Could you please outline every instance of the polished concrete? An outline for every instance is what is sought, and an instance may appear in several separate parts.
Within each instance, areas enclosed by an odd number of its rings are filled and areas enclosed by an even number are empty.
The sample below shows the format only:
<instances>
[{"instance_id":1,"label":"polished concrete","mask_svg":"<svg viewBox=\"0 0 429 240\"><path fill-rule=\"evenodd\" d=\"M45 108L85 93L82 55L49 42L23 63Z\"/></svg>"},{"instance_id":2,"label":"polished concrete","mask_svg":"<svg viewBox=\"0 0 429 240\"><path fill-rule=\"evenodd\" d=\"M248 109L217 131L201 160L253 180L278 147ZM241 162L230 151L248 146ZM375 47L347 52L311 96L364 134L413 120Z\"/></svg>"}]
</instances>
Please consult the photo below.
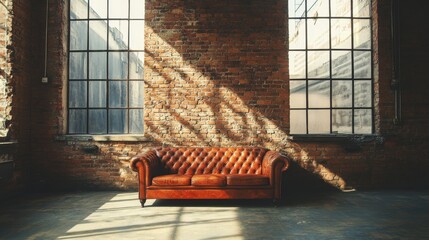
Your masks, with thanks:
<instances>
[{"instance_id":1,"label":"polished concrete","mask_svg":"<svg viewBox=\"0 0 429 240\"><path fill-rule=\"evenodd\" d=\"M194 239L318 239L429 239L429 191L382 191L377 192L367 192L308 194L296 193L286 198L283 205L274 208L269 200L248 201L164 200L147 200L145 208L141 208L135 192L83 192L29 195L18 199L11 199L2 202L0 209L0 239L142 239L154 239L158 240L181 239L187 240Z\"/></svg>"}]
</instances>

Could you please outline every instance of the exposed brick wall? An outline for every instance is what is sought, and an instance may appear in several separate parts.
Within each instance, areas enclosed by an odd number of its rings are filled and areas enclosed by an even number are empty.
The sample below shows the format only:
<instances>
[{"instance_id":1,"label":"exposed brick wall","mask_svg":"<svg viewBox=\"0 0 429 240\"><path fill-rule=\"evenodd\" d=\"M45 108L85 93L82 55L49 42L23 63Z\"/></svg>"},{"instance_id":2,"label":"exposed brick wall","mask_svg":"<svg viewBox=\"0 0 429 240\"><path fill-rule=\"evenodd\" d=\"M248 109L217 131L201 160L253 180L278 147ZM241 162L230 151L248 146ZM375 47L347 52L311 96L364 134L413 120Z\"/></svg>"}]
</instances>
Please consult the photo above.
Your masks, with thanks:
<instances>
[{"instance_id":1,"label":"exposed brick wall","mask_svg":"<svg viewBox=\"0 0 429 240\"><path fill-rule=\"evenodd\" d=\"M32 70L30 66L33 60L30 55L31 51L31 25L31 2L23 0L4 1L9 4L9 22L8 22L10 41L7 49L9 69L6 69L7 80L6 89L6 126L8 129L8 134L4 140L9 141L18 141L14 156L13 156L15 167L11 180L6 182L2 182L0 186L0 190L11 192L22 190L26 181L26 165L28 164L30 153L30 126L31 118L29 109L31 106L31 89L30 78L32 75Z\"/></svg>"},{"instance_id":2,"label":"exposed brick wall","mask_svg":"<svg viewBox=\"0 0 429 240\"><path fill-rule=\"evenodd\" d=\"M202 1L147 1L147 7L145 77L146 81L145 110L145 124L147 134L159 141L175 145L272 145L282 141L283 134L279 132L287 130L289 123L287 111L288 101L286 29L285 1L218 1L214 2Z\"/></svg>"},{"instance_id":3,"label":"exposed brick wall","mask_svg":"<svg viewBox=\"0 0 429 240\"><path fill-rule=\"evenodd\" d=\"M429 48L427 44L429 40L429 33L419 28L421 22L425 21L426 11L419 7L418 1L400 1L400 7L399 13L400 21L400 52L401 56L400 61L400 75L402 94L402 123L398 126L392 126L392 115L394 114L389 112L391 101L386 109L386 121L390 121L390 126L386 126L383 130L383 133L388 136L386 140L385 148L377 154L381 160L384 158L384 162L379 165L377 169L377 176L384 185L420 186L423 185L427 187L429 182L426 172L429 166L429 150L428 146L429 140L429 100L427 97L429 84L427 75L425 74L427 66L426 54ZM392 93L386 86L386 92Z\"/></svg>"},{"instance_id":4,"label":"exposed brick wall","mask_svg":"<svg viewBox=\"0 0 429 240\"><path fill-rule=\"evenodd\" d=\"M11 19L10 12L13 5L7 1L4 1L0 6L0 140L6 140L7 138L9 128L7 122L10 117L10 99L7 94L10 92L10 88L8 84L8 80L10 77L10 58L8 48L10 43L11 33Z\"/></svg>"},{"instance_id":5,"label":"exposed brick wall","mask_svg":"<svg viewBox=\"0 0 429 240\"><path fill-rule=\"evenodd\" d=\"M427 177L423 171L428 168L428 102L425 98L427 82L423 73L424 57L420 50L426 41L416 39L410 34L427 34L406 29L425 14L416 7L407 5L401 11L404 28L402 46L408 52L402 58L404 86L403 96L404 122L399 126L393 125L394 109L393 93L390 87L392 68L390 37L390 0L374 1L374 28L375 84L376 128L383 140L357 143L343 142L292 142L288 139L289 115L287 49L287 2L278 0L260 1L204 1L154 0L146 1L145 58L145 135L153 141L146 142L99 142L57 141L54 137L65 133L65 98L67 63L67 0L52 1L50 9L48 85L40 83L43 70L44 11L44 2L34 2L32 12L33 19L32 52L31 58L34 75L29 78L32 83L32 104L20 106L31 107L31 145L29 171L31 182L65 187L82 188L90 187L123 189L136 188L136 177L128 167L129 158L138 152L163 143L170 145L189 145L236 146L245 145L262 146L287 152L298 167L338 188L350 186L361 188L384 187L427 187ZM299 186L301 180L298 176L291 185ZM94 152L87 146L97 146L98 150ZM417 71L412 70L411 66L417 66Z\"/></svg>"}]
</instances>

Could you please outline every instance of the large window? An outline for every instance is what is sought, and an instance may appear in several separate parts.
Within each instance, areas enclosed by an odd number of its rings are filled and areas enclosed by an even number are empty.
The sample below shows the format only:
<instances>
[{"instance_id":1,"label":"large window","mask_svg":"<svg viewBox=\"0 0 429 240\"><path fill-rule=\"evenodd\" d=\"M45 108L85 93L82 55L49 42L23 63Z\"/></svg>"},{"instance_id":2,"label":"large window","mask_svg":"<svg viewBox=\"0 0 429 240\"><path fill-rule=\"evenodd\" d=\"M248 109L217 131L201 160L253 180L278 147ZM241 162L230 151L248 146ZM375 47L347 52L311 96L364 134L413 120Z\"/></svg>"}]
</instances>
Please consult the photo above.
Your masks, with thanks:
<instances>
[{"instance_id":1,"label":"large window","mask_svg":"<svg viewBox=\"0 0 429 240\"><path fill-rule=\"evenodd\" d=\"M69 65L68 98L68 133L73 134L116 134L143 133L143 95L144 89L143 74L144 42L144 0L70 0L69 29Z\"/></svg>"},{"instance_id":2,"label":"large window","mask_svg":"<svg viewBox=\"0 0 429 240\"><path fill-rule=\"evenodd\" d=\"M334 134L338 133L355 134L369 134L373 132L373 90L371 12L371 0L289 0L289 51L290 87L290 134Z\"/></svg>"}]
</instances>

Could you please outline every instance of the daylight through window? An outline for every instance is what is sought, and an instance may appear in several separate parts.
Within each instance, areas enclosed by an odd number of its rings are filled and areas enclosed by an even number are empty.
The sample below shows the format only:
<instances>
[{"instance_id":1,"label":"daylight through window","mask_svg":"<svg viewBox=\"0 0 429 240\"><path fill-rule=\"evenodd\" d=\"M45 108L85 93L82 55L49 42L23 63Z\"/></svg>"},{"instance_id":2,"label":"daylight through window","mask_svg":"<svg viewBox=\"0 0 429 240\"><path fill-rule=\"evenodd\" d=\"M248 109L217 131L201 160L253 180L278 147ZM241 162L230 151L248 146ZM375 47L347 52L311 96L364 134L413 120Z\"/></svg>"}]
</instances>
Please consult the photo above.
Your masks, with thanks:
<instances>
[{"instance_id":1,"label":"daylight through window","mask_svg":"<svg viewBox=\"0 0 429 240\"><path fill-rule=\"evenodd\" d=\"M144 84L143 80L144 40L144 0L70 0L69 29L69 68L68 103L68 133L73 134L112 134L143 133L143 100Z\"/></svg>"},{"instance_id":2,"label":"daylight through window","mask_svg":"<svg viewBox=\"0 0 429 240\"><path fill-rule=\"evenodd\" d=\"M290 82L290 134L334 134L338 133L355 134L369 134L373 132L373 85L371 13L371 0L289 0L289 60Z\"/></svg>"}]
</instances>

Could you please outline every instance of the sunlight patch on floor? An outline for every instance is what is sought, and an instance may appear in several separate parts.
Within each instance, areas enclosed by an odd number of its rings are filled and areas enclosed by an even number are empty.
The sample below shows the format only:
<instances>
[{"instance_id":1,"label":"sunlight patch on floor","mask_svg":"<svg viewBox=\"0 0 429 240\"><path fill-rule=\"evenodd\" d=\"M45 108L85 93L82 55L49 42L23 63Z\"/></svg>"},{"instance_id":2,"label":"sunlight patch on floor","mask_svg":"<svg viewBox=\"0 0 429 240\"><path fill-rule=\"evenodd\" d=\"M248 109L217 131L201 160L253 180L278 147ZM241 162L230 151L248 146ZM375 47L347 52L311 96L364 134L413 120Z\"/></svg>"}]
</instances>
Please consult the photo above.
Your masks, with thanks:
<instances>
[{"instance_id":1,"label":"sunlight patch on floor","mask_svg":"<svg viewBox=\"0 0 429 240\"><path fill-rule=\"evenodd\" d=\"M184 239L188 240L192 235L192 239L242 239L240 223L237 215L238 207L228 207L220 206L212 207L200 206L196 207L184 206L153 206L156 200L148 200L142 209L136 193L120 193L115 196L82 221L68 230L66 234L57 239L170 239Z\"/></svg>"}]
</instances>

